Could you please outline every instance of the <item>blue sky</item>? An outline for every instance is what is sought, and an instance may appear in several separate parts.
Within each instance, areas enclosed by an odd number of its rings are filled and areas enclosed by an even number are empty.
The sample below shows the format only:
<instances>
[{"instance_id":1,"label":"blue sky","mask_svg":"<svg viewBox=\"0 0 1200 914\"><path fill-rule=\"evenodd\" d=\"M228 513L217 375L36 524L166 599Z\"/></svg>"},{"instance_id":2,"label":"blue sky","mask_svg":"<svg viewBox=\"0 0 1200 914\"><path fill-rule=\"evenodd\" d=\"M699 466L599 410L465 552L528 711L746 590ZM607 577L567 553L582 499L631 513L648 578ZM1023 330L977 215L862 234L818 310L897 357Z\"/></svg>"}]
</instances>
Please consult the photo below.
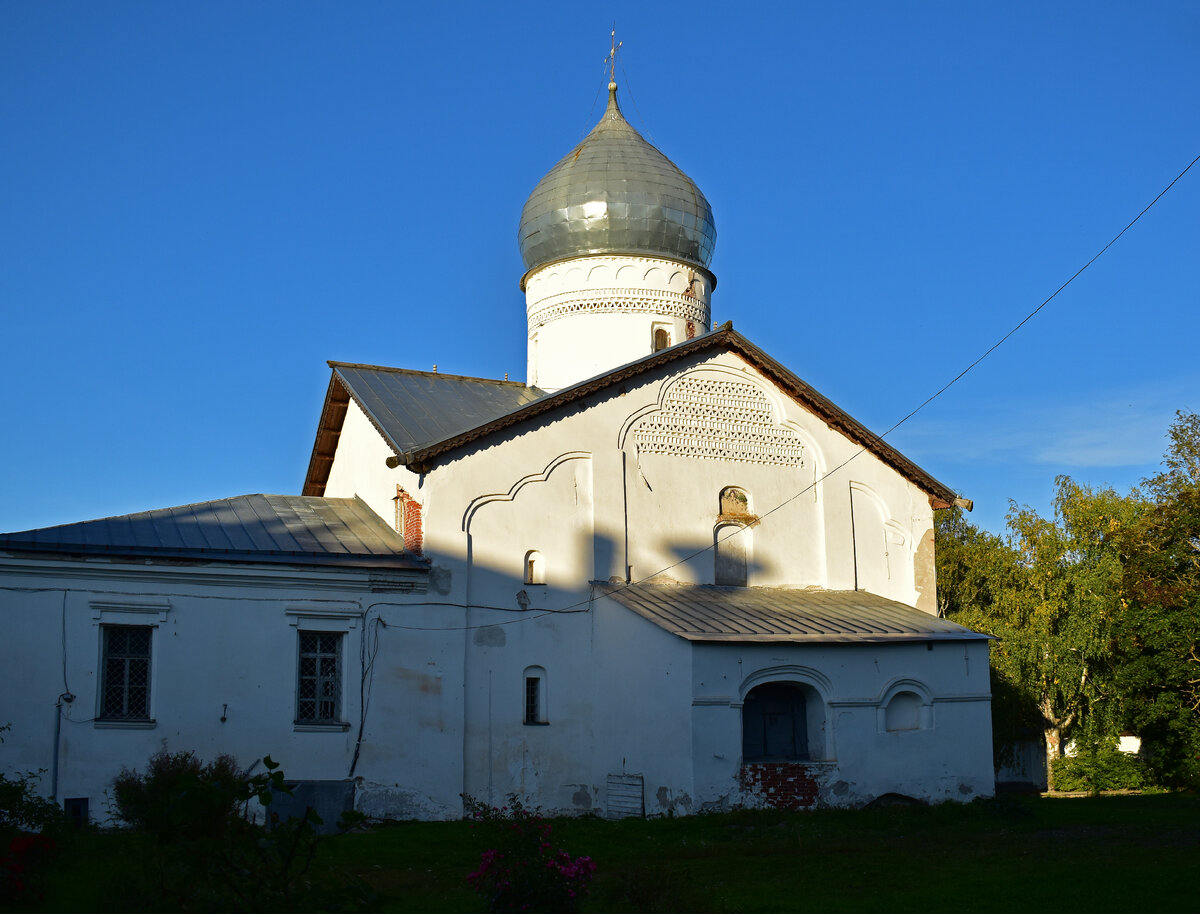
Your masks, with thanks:
<instances>
[{"instance_id":1,"label":"blue sky","mask_svg":"<svg viewBox=\"0 0 1200 914\"><path fill-rule=\"evenodd\" d=\"M8 378L0 458L0 530L10 531L254 492L300 491L332 359L495 377L524 378L525 330L516 229L522 203L537 181L600 118L610 26L624 42L617 74L627 118L702 186L717 216L714 311L874 430L886 429L980 354L1088 260L1200 152L1200 6L1192 2L652 4L441 4L281 2L66 3L18 0L0 6L0 349ZM1057 473L1124 489L1155 469L1175 409L1200 409L1200 164L1112 249L1009 342L890 438L902 451L976 503L975 522L1001 531L1010 499L1048 511Z\"/></svg>"}]
</instances>

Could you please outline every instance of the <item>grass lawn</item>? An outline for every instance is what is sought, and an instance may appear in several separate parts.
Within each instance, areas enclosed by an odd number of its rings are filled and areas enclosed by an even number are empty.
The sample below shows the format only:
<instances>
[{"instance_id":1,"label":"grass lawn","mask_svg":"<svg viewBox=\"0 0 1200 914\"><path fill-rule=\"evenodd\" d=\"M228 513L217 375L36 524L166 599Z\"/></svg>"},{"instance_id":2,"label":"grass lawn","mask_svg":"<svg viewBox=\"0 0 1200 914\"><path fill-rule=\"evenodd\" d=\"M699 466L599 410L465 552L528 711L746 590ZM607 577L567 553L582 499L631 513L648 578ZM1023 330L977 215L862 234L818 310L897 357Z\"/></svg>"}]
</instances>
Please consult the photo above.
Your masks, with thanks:
<instances>
[{"instance_id":1,"label":"grass lawn","mask_svg":"<svg viewBox=\"0 0 1200 914\"><path fill-rule=\"evenodd\" d=\"M554 820L552 841L574 855L591 855L599 869L582 912L847 912L1012 911L1034 909L1189 911L1200 909L1200 796L1168 794L1079 798L1012 797L960 806L790 813L748 811L674 819L607 821L596 819ZM464 883L488 843L483 831L464 822L390 824L325 842L322 862L358 874L376 891L380 912L483 912L486 905ZM64 853L58 862L43 910L92 911L98 883L111 887L104 910L111 910L132 849L127 835L80 835L77 852Z\"/></svg>"}]
</instances>

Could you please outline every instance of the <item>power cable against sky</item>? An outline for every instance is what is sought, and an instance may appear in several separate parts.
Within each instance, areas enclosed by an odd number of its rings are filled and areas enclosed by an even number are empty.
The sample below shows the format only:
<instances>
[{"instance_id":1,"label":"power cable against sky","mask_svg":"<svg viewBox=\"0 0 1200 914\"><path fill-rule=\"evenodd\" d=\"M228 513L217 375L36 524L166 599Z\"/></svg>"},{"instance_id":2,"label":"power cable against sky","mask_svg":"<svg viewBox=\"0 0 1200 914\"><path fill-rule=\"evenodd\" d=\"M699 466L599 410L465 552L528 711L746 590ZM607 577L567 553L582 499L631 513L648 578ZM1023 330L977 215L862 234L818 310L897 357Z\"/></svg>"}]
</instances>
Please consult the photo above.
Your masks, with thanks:
<instances>
[{"instance_id":1,"label":"power cable against sky","mask_svg":"<svg viewBox=\"0 0 1200 914\"><path fill-rule=\"evenodd\" d=\"M881 441L897 430L947 391L1011 338L1102 256L1153 208L1200 160L1199 154L1127 224L1089 260L999 339L940 388L875 438ZM642 578L619 585L613 592L617 593L650 580L711 551L720 543L744 532L749 527L733 527L728 534L664 567ZM501 625L541 618L549 615L585 612L594 599L589 597L556 609L542 609L516 610L511 607L487 606L482 605L463 607L529 613ZM783 501L758 516L757 524L823 483L867 451L867 447L861 447L849 457ZM426 631L453 631L477 629L487 626L459 626L442 629L404 626L394 623L385 623L385 627ZM446 603L433 605L463 605Z\"/></svg>"}]
</instances>

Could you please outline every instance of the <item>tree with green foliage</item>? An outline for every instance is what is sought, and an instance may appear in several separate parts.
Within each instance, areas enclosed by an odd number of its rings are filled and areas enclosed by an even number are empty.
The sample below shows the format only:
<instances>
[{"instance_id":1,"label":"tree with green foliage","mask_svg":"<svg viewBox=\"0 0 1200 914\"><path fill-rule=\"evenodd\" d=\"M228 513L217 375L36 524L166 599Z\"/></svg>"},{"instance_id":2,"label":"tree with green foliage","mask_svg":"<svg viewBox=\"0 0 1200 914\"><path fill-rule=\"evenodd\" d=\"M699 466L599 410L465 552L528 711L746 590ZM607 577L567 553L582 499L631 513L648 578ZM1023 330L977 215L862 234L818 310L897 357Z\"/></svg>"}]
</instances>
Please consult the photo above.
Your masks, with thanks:
<instances>
[{"instance_id":1,"label":"tree with green foliage","mask_svg":"<svg viewBox=\"0 0 1200 914\"><path fill-rule=\"evenodd\" d=\"M1053 780L1053 763L1072 733L1104 728L1112 714L1105 688L1111 665L1109 625L1119 604L1120 560L1108 534L1139 511L1137 501L1109 489L1095 490L1059 476L1054 518L1044 518L1031 508L1013 506L1008 518L1008 541L979 531L959 516L939 522L938 567L943 609L952 620L996 637L991 654L999 744L1011 743L1022 727L1038 721L1046 748L1048 779Z\"/></svg>"},{"instance_id":2,"label":"tree with green foliage","mask_svg":"<svg viewBox=\"0 0 1200 914\"><path fill-rule=\"evenodd\" d=\"M1126 496L1108 488L1096 489L1059 476L1053 518L1044 518L1031 508L1011 506L1005 539L976 529L956 509L939 514L937 525L939 608L947 618L997 637L991 651L995 736L999 756L1034 722L1041 728L1046 748L1048 779L1053 788L1054 763L1070 738L1094 754L1108 750L1119 732L1130 729L1142 737L1153 773L1168 784L1200 785L1200 415L1180 412L1170 430L1163 471Z\"/></svg>"},{"instance_id":3,"label":"tree with green foliage","mask_svg":"<svg viewBox=\"0 0 1200 914\"><path fill-rule=\"evenodd\" d=\"M1115 685L1123 704L1123 718L1128 728L1141 736L1152 767L1166 784L1200 787L1200 414L1180 412L1168 433L1170 441L1161 472L1143 482L1143 489L1149 507L1132 523L1122 527L1115 539L1123 561L1122 610L1114 627Z\"/></svg>"}]
</instances>

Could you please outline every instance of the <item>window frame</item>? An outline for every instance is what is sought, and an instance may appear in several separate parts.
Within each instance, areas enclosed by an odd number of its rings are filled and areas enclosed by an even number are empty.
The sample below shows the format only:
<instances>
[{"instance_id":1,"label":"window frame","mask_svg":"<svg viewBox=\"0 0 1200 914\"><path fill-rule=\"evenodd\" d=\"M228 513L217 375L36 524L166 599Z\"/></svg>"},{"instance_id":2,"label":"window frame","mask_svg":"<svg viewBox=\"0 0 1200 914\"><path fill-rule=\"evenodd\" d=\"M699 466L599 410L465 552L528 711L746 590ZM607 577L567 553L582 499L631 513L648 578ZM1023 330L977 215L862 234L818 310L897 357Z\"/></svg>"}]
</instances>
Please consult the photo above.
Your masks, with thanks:
<instances>
[{"instance_id":1,"label":"window frame","mask_svg":"<svg viewBox=\"0 0 1200 914\"><path fill-rule=\"evenodd\" d=\"M96 680L92 726L97 729L154 729L158 725L155 717L157 688L156 680L161 663L159 652L160 640L155 633L167 620L172 605L167 601L134 598L113 601L98 599L88 601L93 626L96 628ZM146 716L141 717L105 715L105 694L107 643L107 631L111 628L143 628L149 630L146 682Z\"/></svg>"},{"instance_id":2,"label":"window frame","mask_svg":"<svg viewBox=\"0 0 1200 914\"><path fill-rule=\"evenodd\" d=\"M295 724L308 727L339 727L344 724L343 705L345 668L344 659L345 633L298 628ZM304 697L306 679L313 681L312 697ZM306 702L313 703L313 713L306 717L301 709ZM306 659L313 661L313 673L306 676L305 667ZM333 660L333 674L325 674L325 662ZM325 704L332 704L331 713L327 716L322 713ZM311 639L316 642L306 651L305 639ZM325 688L332 684L333 696L325 695Z\"/></svg>"},{"instance_id":3,"label":"window frame","mask_svg":"<svg viewBox=\"0 0 1200 914\"><path fill-rule=\"evenodd\" d=\"M355 647L350 637L350 633L358 629L364 612L357 606L347 603L343 608L326 605L290 606L285 610L290 625L297 630L292 652L295 669L292 681L293 695L293 729L298 732L342 732L350 729L350 718L357 710L349 705L352 698L347 679ZM304 718L300 717L303 637L307 634L338 637L336 719Z\"/></svg>"},{"instance_id":4,"label":"window frame","mask_svg":"<svg viewBox=\"0 0 1200 914\"><path fill-rule=\"evenodd\" d=\"M101 646L100 674L98 680L97 695L98 701L96 721L101 723L125 725L153 725L155 721L152 714L153 672L156 666L153 655L155 626L147 624L130 624L123 622L102 622L100 626ZM114 710L110 705L110 667L118 663L123 664L122 682L119 686L121 710ZM145 651L135 651L127 645L122 653L111 643L118 633L130 636L134 633L145 633ZM140 686L130 684L131 668L138 660L145 663L144 682ZM141 713L130 712L131 694L137 688L144 692L140 699Z\"/></svg>"},{"instance_id":5,"label":"window frame","mask_svg":"<svg viewBox=\"0 0 1200 914\"><path fill-rule=\"evenodd\" d=\"M547 709L548 703L548 696L546 684L546 672L544 668L539 666L529 666L523 671L522 711L523 709L522 722L524 726L549 726ZM531 696L533 700L531 705Z\"/></svg>"}]
</instances>

